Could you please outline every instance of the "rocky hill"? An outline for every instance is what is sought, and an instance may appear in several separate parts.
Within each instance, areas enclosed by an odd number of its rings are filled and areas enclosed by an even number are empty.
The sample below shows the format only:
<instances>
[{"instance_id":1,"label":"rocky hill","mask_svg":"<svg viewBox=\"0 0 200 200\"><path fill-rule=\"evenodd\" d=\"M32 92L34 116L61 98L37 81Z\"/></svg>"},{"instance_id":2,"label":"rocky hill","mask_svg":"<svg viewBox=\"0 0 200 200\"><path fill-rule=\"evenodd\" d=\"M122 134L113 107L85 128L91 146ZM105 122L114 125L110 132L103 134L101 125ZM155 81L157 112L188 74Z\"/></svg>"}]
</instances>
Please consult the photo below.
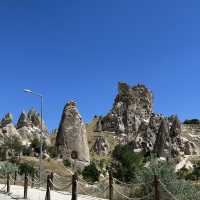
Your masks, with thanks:
<instances>
[{"instance_id":1,"label":"rocky hill","mask_svg":"<svg viewBox=\"0 0 200 200\"><path fill-rule=\"evenodd\" d=\"M13 122L13 118L11 113L6 114L0 122L0 145L4 144L6 141L11 140L15 141L16 137L17 138L21 140L23 145L29 145L30 143L35 137L39 139L41 134L40 126L41 122L40 116L38 112L34 109L32 109L27 112L22 112L18 120L16 126ZM43 133L44 139L48 144L48 130L44 122L43 123Z\"/></svg>"},{"instance_id":2,"label":"rocky hill","mask_svg":"<svg viewBox=\"0 0 200 200\"><path fill-rule=\"evenodd\" d=\"M119 83L118 88L118 93L116 97L112 108L110 112L105 116L100 116L96 122L95 132L99 132L100 134L104 132L112 132L114 136L118 138L119 143L128 143L132 145L134 151L142 151L146 153L155 152L158 156L167 158L188 155L192 155L199 154L200 131L200 126L196 127L187 125L182 125L180 121L177 116L173 115L169 117L154 113L153 110L153 97L152 92L143 85L137 85L132 87L124 83Z\"/></svg>"}]
</instances>

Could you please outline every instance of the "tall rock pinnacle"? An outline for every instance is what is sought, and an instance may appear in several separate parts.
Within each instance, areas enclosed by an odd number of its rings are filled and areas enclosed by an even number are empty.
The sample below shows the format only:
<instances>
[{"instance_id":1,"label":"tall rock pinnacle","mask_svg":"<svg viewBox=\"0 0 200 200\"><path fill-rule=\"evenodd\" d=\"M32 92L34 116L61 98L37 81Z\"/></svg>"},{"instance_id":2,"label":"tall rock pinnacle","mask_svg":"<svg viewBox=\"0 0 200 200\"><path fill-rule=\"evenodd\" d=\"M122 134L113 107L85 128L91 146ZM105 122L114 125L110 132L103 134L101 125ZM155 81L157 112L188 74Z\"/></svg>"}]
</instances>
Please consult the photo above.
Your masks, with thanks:
<instances>
[{"instance_id":1,"label":"tall rock pinnacle","mask_svg":"<svg viewBox=\"0 0 200 200\"><path fill-rule=\"evenodd\" d=\"M64 159L72 160L71 159L71 155L72 151L76 151L78 153L78 157L76 163L79 168L83 168L85 166L89 164L90 160L88 143L87 139L87 135L85 125L80 115L76 106L76 103L73 101L69 101L64 108L57 135L56 140L56 145L58 146L62 153Z\"/></svg>"}]
</instances>

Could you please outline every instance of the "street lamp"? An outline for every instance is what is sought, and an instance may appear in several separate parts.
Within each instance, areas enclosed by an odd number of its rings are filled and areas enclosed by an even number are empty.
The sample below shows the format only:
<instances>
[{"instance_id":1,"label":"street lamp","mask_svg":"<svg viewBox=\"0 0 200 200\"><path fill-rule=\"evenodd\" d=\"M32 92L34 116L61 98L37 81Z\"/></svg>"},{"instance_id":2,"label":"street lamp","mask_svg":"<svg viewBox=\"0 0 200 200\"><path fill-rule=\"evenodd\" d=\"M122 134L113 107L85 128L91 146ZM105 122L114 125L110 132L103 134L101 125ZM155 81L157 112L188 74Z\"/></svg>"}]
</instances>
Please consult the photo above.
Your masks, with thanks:
<instances>
[{"instance_id":1,"label":"street lamp","mask_svg":"<svg viewBox=\"0 0 200 200\"><path fill-rule=\"evenodd\" d=\"M42 144L43 140L42 142L43 128L43 95L39 94L40 93L36 93L29 89L24 89L24 92L37 96L40 98L40 105L41 103L40 108L40 112L41 122L40 129L41 127L40 142L40 153L39 168L39 173L40 177L39 175L40 182L41 184L42 176L41 172L42 168Z\"/></svg>"}]
</instances>

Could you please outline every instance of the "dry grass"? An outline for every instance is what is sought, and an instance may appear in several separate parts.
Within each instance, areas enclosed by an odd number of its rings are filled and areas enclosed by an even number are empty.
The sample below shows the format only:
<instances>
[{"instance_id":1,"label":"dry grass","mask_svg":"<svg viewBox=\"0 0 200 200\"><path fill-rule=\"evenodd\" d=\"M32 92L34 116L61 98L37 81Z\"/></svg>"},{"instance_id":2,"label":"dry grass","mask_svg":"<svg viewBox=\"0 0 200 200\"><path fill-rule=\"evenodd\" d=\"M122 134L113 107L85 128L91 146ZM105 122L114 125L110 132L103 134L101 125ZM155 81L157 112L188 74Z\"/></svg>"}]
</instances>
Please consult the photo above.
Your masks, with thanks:
<instances>
[{"instance_id":1,"label":"dry grass","mask_svg":"<svg viewBox=\"0 0 200 200\"><path fill-rule=\"evenodd\" d=\"M64 162L57 160L50 159L46 160L42 160L42 169L46 172L54 172L61 176L71 176L70 169L66 168L63 163ZM21 157L20 162L21 163L31 163L37 168L39 165L39 159L34 157Z\"/></svg>"}]
</instances>

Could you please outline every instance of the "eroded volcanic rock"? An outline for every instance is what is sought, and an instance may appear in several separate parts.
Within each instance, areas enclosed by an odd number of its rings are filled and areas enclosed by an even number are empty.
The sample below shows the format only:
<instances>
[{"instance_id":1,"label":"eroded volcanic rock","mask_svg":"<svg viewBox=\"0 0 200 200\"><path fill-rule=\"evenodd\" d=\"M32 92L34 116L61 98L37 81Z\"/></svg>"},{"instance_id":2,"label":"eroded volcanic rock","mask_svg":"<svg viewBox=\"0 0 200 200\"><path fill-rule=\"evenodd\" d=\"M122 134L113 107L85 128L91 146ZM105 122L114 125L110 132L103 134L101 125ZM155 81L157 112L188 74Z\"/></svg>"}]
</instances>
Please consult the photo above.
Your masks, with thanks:
<instances>
[{"instance_id":1,"label":"eroded volcanic rock","mask_svg":"<svg viewBox=\"0 0 200 200\"><path fill-rule=\"evenodd\" d=\"M98 136L96 139L95 143L93 147L93 150L99 155L108 155L109 153L109 145L105 138L102 136Z\"/></svg>"},{"instance_id":2,"label":"eroded volcanic rock","mask_svg":"<svg viewBox=\"0 0 200 200\"><path fill-rule=\"evenodd\" d=\"M151 91L147 89L144 85L137 85L132 87L124 83L119 83L118 88L118 94L115 99L113 107L109 113L104 117L100 117L97 123L96 131L98 132L105 131L112 132L119 137L122 137L119 135L125 135L127 139L127 143L131 143L134 149L138 151L139 149L146 153L153 152L162 157L175 157L181 155L189 155L198 153L198 149L196 143L192 140L188 140L182 133L182 126L177 116L173 115L170 117L162 116L164 115L154 113L152 108L153 106L153 96Z\"/></svg>"},{"instance_id":3,"label":"eroded volcanic rock","mask_svg":"<svg viewBox=\"0 0 200 200\"><path fill-rule=\"evenodd\" d=\"M56 144L62 152L63 158L66 159L71 160L71 155L72 151L76 151L78 154L78 158L76 162L77 166L81 169L90 163L89 147L88 146L87 135L85 125L80 114L79 113L75 102L71 101L69 102L68 102L64 108L58 131L56 140Z\"/></svg>"},{"instance_id":4,"label":"eroded volcanic rock","mask_svg":"<svg viewBox=\"0 0 200 200\"><path fill-rule=\"evenodd\" d=\"M119 83L118 88L118 93L120 93L116 96L114 104L112 109L110 113L102 119L101 118L102 131L109 131L119 133L125 133L133 137L135 136L142 121L149 121L151 116L152 110L152 93L143 85L139 85L132 87L131 87L125 83Z\"/></svg>"},{"instance_id":5,"label":"eroded volcanic rock","mask_svg":"<svg viewBox=\"0 0 200 200\"><path fill-rule=\"evenodd\" d=\"M16 127L18 132L22 138L22 140L24 144L28 144L29 142L35 138L38 138L40 141L41 131L41 121L40 114L33 108L27 112L23 111L20 116L17 123ZM50 143L48 139L48 129L44 121L43 122L43 138L48 145Z\"/></svg>"},{"instance_id":6,"label":"eroded volcanic rock","mask_svg":"<svg viewBox=\"0 0 200 200\"><path fill-rule=\"evenodd\" d=\"M11 123L12 123L13 117L11 113L7 113L2 119L0 122L0 127L2 128Z\"/></svg>"}]
</instances>

